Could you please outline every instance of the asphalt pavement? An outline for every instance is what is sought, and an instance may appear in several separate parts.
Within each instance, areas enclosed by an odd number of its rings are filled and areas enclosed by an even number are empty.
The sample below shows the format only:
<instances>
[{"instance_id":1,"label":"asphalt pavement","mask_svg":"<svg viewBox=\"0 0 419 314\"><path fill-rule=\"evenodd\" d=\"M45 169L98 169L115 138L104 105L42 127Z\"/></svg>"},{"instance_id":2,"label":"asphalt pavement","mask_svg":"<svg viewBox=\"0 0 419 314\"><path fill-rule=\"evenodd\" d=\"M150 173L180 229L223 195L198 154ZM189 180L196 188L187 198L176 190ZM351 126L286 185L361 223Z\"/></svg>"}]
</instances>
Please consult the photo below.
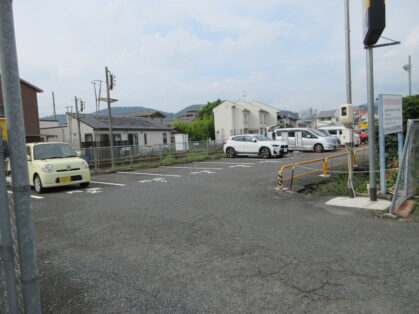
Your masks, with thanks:
<instances>
[{"instance_id":1,"label":"asphalt pavement","mask_svg":"<svg viewBox=\"0 0 419 314\"><path fill-rule=\"evenodd\" d=\"M265 160L254 158L221 159L92 176L93 184L87 189L71 187L53 189L33 201L39 263L40 267L43 311L47 313L222 313L244 312L267 313L417 313L419 306L419 228L417 224L380 219L373 212L325 206L325 198L275 191L278 168L287 163L319 157L314 153L297 153L285 158Z\"/></svg>"}]
</instances>

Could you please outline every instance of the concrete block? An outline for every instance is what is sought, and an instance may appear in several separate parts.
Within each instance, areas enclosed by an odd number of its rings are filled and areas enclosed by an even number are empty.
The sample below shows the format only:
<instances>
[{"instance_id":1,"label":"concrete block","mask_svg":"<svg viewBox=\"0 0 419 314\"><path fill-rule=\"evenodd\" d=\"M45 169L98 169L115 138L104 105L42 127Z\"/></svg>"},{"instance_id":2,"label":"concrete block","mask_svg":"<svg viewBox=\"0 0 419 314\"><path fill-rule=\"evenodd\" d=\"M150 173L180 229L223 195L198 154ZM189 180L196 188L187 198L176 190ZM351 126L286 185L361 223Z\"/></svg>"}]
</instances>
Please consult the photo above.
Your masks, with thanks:
<instances>
[{"instance_id":1,"label":"concrete block","mask_svg":"<svg viewBox=\"0 0 419 314\"><path fill-rule=\"evenodd\" d=\"M391 202L386 200L382 200L372 201L367 197L358 197L354 198L344 197L336 197L326 202L326 205L354 208L362 209L375 210L383 211L389 209Z\"/></svg>"}]
</instances>

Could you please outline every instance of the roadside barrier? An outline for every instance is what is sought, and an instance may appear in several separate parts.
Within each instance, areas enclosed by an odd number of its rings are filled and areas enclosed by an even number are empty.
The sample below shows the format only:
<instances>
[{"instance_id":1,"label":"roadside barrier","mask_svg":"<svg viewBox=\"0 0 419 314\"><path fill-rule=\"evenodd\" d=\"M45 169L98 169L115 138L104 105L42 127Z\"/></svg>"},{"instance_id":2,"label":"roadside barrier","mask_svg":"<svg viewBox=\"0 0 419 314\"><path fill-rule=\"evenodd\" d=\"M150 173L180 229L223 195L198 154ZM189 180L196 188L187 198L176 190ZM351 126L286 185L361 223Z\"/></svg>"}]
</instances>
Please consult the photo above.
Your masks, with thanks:
<instances>
[{"instance_id":1,"label":"roadside barrier","mask_svg":"<svg viewBox=\"0 0 419 314\"><path fill-rule=\"evenodd\" d=\"M315 173L321 172L320 176L325 177L329 177L329 169L330 169L339 165L346 164L347 162L346 160L342 162L334 163L335 159L343 156L347 156L350 152L347 152L321 158L314 159L312 160L299 162L282 166L278 172L278 185L277 189L281 191L286 190L285 185L284 187L285 182L290 181L290 187L292 190L293 180L295 179ZM364 148L354 151L352 157L354 166L356 166L359 159L361 158L366 159L365 151L369 148ZM316 163L321 165L318 169L305 167L304 165L311 164L316 164ZM305 169L310 171L301 173L295 174L295 169L300 166L300 169ZM292 169L291 176L285 178L285 171L290 168Z\"/></svg>"}]
</instances>

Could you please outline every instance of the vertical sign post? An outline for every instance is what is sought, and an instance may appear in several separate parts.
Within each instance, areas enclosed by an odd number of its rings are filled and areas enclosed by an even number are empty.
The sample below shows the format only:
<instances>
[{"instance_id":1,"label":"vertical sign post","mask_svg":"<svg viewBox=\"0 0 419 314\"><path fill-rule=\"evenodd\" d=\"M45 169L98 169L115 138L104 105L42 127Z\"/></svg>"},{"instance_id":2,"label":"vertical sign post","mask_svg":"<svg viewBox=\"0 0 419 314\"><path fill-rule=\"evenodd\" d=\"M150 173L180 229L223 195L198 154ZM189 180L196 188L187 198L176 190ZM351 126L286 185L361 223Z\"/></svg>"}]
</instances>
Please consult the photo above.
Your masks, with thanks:
<instances>
[{"instance_id":1,"label":"vertical sign post","mask_svg":"<svg viewBox=\"0 0 419 314\"><path fill-rule=\"evenodd\" d=\"M364 38L363 43L366 50L367 80L368 117L369 127L369 169L370 183L369 192L371 201L377 201L376 180L375 169L376 171L375 156L375 134L374 111L374 90L373 67L373 49L375 44L376 44L385 28L386 24L385 13L385 0L364 0Z\"/></svg>"}]
</instances>

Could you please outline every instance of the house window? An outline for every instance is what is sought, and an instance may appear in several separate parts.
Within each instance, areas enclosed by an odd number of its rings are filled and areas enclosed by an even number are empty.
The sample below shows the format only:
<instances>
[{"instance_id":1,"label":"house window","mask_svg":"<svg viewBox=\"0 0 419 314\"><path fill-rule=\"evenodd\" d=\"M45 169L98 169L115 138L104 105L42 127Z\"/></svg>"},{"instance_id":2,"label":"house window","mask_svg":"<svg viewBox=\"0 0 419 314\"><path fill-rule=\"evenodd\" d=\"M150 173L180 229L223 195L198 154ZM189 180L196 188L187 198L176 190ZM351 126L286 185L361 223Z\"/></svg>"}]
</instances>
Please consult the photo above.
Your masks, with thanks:
<instances>
[{"instance_id":1,"label":"house window","mask_svg":"<svg viewBox=\"0 0 419 314\"><path fill-rule=\"evenodd\" d=\"M93 142L93 135L90 133L86 133L85 136L85 142Z\"/></svg>"},{"instance_id":2,"label":"house window","mask_svg":"<svg viewBox=\"0 0 419 314\"><path fill-rule=\"evenodd\" d=\"M243 113L244 123L248 123L248 112L245 112Z\"/></svg>"},{"instance_id":3,"label":"house window","mask_svg":"<svg viewBox=\"0 0 419 314\"><path fill-rule=\"evenodd\" d=\"M144 133L144 145L147 145L147 135L148 134Z\"/></svg>"},{"instance_id":4,"label":"house window","mask_svg":"<svg viewBox=\"0 0 419 314\"><path fill-rule=\"evenodd\" d=\"M167 133L163 133L163 144L167 144Z\"/></svg>"},{"instance_id":5,"label":"house window","mask_svg":"<svg viewBox=\"0 0 419 314\"><path fill-rule=\"evenodd\" d=\"M121 142L121 134L113 134L113 139L114 143Z\"/></svg>"},{"instance_id":6,"label":"house window","mask_svg":"<svg viewBox=\"0 0 419 314\"><path fill-rule=\"evenodd\" d=\"M138 144L138 134L128 134L128 139L129 145L133 146L133 145L137 146Z\"/></svg>"}]
</instances>

